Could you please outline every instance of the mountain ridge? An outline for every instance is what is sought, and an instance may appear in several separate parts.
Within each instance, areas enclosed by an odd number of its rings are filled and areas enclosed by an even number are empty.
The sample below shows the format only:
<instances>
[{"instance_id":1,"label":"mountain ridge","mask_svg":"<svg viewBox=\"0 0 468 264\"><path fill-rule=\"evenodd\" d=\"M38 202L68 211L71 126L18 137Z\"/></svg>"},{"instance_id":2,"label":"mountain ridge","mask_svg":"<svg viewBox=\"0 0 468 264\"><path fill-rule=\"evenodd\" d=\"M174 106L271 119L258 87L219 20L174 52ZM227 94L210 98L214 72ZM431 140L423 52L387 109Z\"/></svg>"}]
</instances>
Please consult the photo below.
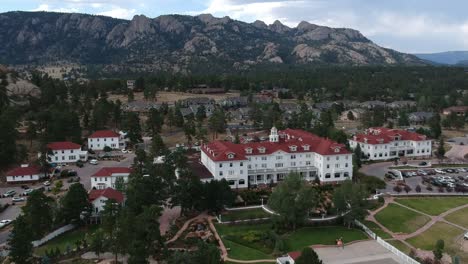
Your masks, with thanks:
<instances>
[{"instance_id":1,"label":"mountain ridge","mask_svg":"<svg viewBox=\"0 0 468 264\"><path fill-rule=\"evenodd\" d=\"M468 61L468 51L463 51L459 50L461 51L448 51L444 52L428 53L415 53L414 55L422 59L433 62L439 64L443 64L454 65L467 63L465 62Z\"/></svg>"},{"instance_id":2,"label":"mountain ridge","mask_svg":"<svg viewBox=\"0 0 468 264\"><path fill-rule=\"evenodd\" d=\"M0 47L0 61L9 64L42 64L64 62L70 62L84 64L103 64L107 70L131 67L135 70L155 71L164 70L179 72L188 72L202 65L211 69L246 69L262 64L284 64L288 65L307 64L366 65L424 64L421 60L411 55L380 47L368 39L357 30L346 28L333 28L316 25L302 20L296 27L289 27L278 21L268 25L262 21L248 23L225 17L219 18L206 13L195 16L181 15L162 15L155 18L149 18L143 15L136 15L130 20L117 19L104 16L73 13L35 12L15 12L0 13L0 41L5 44Z\"/></svg>"}]
</instances>

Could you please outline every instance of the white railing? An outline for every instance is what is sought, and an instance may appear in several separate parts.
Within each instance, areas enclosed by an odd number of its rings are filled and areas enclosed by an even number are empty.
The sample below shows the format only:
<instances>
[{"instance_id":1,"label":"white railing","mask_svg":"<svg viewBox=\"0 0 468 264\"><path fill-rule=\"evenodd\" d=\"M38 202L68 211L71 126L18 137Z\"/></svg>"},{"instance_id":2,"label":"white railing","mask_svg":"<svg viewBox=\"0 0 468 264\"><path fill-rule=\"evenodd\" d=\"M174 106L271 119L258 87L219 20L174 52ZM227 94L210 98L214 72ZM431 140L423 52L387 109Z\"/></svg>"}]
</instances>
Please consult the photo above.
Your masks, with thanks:
<instances>
[{"instance_id":1,"label":"white railing","mask_svg":"<svg viewBox=\"0 0 468 264\"><path fill-rule=\"evenodd\" d=\"M40 240L32 241L33 247L38 247L42 245L56 237L64 233L74 229L76 228L76 226L72 224L68 224L48 234Z\"/></svg>"},{"instance_id":2,"label":"white railing","mask_svg":"<svg viewBox=\"0 0 468 264\"><path fill-rule=\"evenodd\" d=\"M371 230L366 226L364 224L357 220L355 220L355 224L363 229L371 238L375 239L378 243L391 252L399 257L402 261L401 263L408 264L421 264L415 260L404 253L378 236Z\"/></svg>"},{"instance_id":3,"label":"white railing","mask_svg":"<svg viewBox=\"0 0 468 264\"><path fill-rule=\"evenodd\" d=\"M379 237L377 237L376 241L381 245L396 255L402 260L405 261L402 263L411 264L421 264L415 260L393 246Z\"/></svg>"}]
</instances>

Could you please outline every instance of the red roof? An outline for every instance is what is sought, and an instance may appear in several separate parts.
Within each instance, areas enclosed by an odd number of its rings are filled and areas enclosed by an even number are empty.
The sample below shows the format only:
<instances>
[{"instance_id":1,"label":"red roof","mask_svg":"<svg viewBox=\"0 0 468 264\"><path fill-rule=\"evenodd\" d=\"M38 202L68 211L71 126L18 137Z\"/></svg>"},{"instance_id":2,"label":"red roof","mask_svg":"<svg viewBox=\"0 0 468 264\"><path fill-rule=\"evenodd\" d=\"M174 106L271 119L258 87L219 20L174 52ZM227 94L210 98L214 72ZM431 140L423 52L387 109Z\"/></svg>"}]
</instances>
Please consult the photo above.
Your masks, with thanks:
<instances>
[{"instance_id":1,"label":"red roof","mask_svg":"<svg viewBox=\"0 0 468 264\"><path fill-rule=\"evenodd\" d=\"M105 197L109 199L112 199L118 202L118 203L122 203L124 199L124 195L120 192L111 188L105 188L107 189L95 190L91 190L89 193L89 200L92 201L93 201L100 197Z\"/></svg>"},{"instance_id":2,"label":"red roof","mask_svg":"<svg viewBox=\"0 0 468 264\"><path fill-rule=\"evenodd\" d=\"M347 150L344 144L340 144L332 140L320 137L303 130L287 129L279 132L280 138L279 142L272 142L268 141L242 144L237 144L225 141L214 141L207 144L202 147L202 151L205 153L214 161L243 160L247 160L247 156L256 155L268 155L280 151L291 153L297 153L314 152L323 155L331 155L350 154L351 152ZM232 158L228 158L230 154Z\"/></svg>"},{"instance_id":3,"label":"red roof","mask_svg":"<svg viewBox=\"0 0 468 264\"><path fill-rule=\"evenodd\" d=\"M41 174L40 167L38 166L32 165L34 166L22 167L18 167L11 170L7 172L6 176L19 176L32 175Z\"/></svg>"},{"instance_id":4,"label":"red roof","mask_svg":"<svg viewBox=\"0 0 468 264\"><path fill-rule=\"evenodd\" d=\"M117 133L113 131L109 130L100 130L95 132L88 137L90 138L105 138L113 137L117 137L121 136Z\"/></svg>"},{"instance_id":5,"label":"red roof","mask_svg":"<svg viewBox=\"0 0 468 264\"><path fill-rule=\"evenodd\" d=\"M293 260L297 260L301 255L301 251L296 251L292 252L288 252L288 256L292 258Z\"/></svg>"},{"instance_id":6,"label":"red roof","mask_svg":"<svg viewBox=\"0 0 468 264\"><path fill-rule=\"evenodd\" d=\"M420 141L427 140L426 136L417 133L399 129L392 129L386 128L379 127L375 128L371 128L367 129L365 133L361 134L356 134L353 139L359 142L371 144L385 144L390 142L395 141L395 138L399 138L399 140Z\"/></svg>"},{"instance_id":7,"label":"red roof","mask_svg":"<svg viewBox=\"0 0 468 264\"><path fill-rule=\"evenodd\" d=\"M125 174L125 173L129 174L131 173L131 169L126 167L105 167L103 168L102 168L93 175L93 177L109 177L113 175L111 174Z\"/></svg>"},{"instance_id":8,"label":"red roof","mask_svg":"<svg viewBox=\"0 0 468 264\"><path fill-rule=\"evenodd\" d=\"M48 144L47 143L47 148L51 149L52 150L60 150L77 149L81 149L81 145L72 142L66 141L62 141L64 142L52 142Z\"/></svg>"}]
</instances>

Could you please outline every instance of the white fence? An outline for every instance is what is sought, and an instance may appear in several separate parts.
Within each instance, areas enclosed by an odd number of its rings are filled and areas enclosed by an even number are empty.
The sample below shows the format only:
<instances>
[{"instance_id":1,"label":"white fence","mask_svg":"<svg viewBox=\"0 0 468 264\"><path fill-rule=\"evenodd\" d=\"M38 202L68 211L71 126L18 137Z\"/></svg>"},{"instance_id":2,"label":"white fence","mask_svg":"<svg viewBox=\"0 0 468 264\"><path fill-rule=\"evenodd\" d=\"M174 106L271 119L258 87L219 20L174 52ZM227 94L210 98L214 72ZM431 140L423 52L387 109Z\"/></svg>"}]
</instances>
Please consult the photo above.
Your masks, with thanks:
<instances>
[{"instance_id":1,"label":"white fence","mask_svg":"<svg viewBox=\"0 0 468 264\"><path fill-rule=\"evenodd\" d=\"M399 257L403 262L400 263L409 264L420 264L420 263L413 259L390 244L379 237L371 230L366 226L360 222L356 220L355 219L355 224L363 229L370 237L374 239L381 245Z\"/></svg>"},{"instance_id":2,"label":"white fence","mask_svg":"<svg viewBox=\"0 0 468 264\"><path fill-rule=\"evenodd\" d=\"M76 226L72 224L68 224L50 233L41 239L40 240L32 241L33 247L38 247L42 245L56 237L64 233L74 229L76 228Z\"/></svg>"},{"instance_id":3,"label":"white fence","mask_svg":"<svg viewBox=\"0 0 468 264\"><path fill-rule=\"evenodd\" d=\"M376 241L384 247L389 250L396 255L405 262L402 263L411 264L420 264L420 263L413 259L390 244L379 237L377 237Z\"/></svg>"}]
</instances>

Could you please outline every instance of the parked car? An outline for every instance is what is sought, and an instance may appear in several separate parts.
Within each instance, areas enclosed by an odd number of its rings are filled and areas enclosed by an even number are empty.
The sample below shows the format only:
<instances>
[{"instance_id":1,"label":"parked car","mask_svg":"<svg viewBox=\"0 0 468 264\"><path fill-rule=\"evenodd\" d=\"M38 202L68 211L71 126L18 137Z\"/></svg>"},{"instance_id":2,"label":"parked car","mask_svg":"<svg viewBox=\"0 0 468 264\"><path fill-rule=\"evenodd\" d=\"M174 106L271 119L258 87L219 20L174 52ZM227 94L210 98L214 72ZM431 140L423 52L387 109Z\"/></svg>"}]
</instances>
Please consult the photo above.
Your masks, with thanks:
<instances>
[{"instance_id":1,"label":"parked car","mask_svg":"<svg viewBox=\"0 0 468 264\"><path fill-rule=\"evenodd\" d=\"M77 161L76 164L77 167L82 168L84 165L82 161Z\"/></svg>"},{"instance_id":2,"label":"parked car","mask_svg":"<svg viewBox=\"0 0 468 264\"><path fill-rule=\"evenodd\" d=\"M93 165L97 165L98 163L99 162L95 159L92 159L92 161L91 159L89 163Z\"/></svg>"},{"instance_id":3,"label":"parked car","mask_svg":"<svg viewBox=\"0 0 468 264\"><path fill-rule=\"evenodd\" d=\"M445 174L446 172L440 169L434 169L435 172L441 174Z\"/></svg>"},{"instance_id":4,"label":"parked car","mask_svg":"<svg viewBox=\"0 0 468 264\"><path fill-rule=\"evenodd\" d=\"M1 220L0 223L0 228L2 228L8 225L12 222L12 220L6 219L5 220Z\"/></svg>"},{"instance_id":5,"label":"parked car","mask_svg":"<svg viewBox=\"0 0 468 264\"><path fill-rule=\"evenodd\" d=\"M29 186L25 185L21 185L21 188L26 190L29 189Z\"/></svg>"},{"instance_id":6,"label":"parked car","mask_svg":"<svg viewBox=\"0 0 468 264\"><path fill-rule=\"evenodd\" d=\"M419 170L416 172L420 175L424 175L423 176L429 175L423 170Z\"/></svg>"},{"instance_id":7,"label":"parked car","mask_svg":"<svg viewBox=\"0 0 468 264\"><path fill-rule=\"evenodd\" d=\"M43 183L45 187L46 186L50 186L51 184L51 182L49 181L47 181Z\"/></svg>"},{"instance_id":8,"label":"parked car","mask_svg":"<svg viewBox=\"0 0 468 264\"><path fill-rule=\"evenodd\" d=\"M76 171L72 170L70 170L69 172L68 170L68 175L69 177L73 177L78 176L78 173Z\"/></svg>"},{"instance_id":9,"label":"parked car","mask_svg":"<svg viewBox=\"0 0 468 264\"><path fill-rule=\"evenodd\" d=\"M12 196L16 194L16 191L14 190L10 190L4 193L4 197L8 197Z\"/></svg>"},{"instance_id":10,"label":"parked car","mask_svg":"<svg viewBox=\"0 0 468 264\"><path fill-rule=\"evenodd\" d=\"M12 200L12 202L22 202L26 200L24 197L13 197Z\"/></svg>"},{"instance_id":11,"label":"parked car","mask_svg":"<svg viewBox=\"0 0 468 264\"><path fill-rule=\"evenodd\" d=\"M423 161L419 163L419 166L426 166L427 164L427 162Z\"/></svg>"},{"instance_id":12,"label":"parked car","mask_svg":"<svg viewBox=\"0 0 468 264\"><path fill-rule=\"evenodd\" d=\"M23 193L24 196L28 196L30 193L34 191L34 189L27 189L29 190L25 190Z\"/></svg>"},{"instance_id":13,"label":"parked car","mask_svg":"<svg viewBox=\"0 0 468 264\"><path fill-rule=\"evenodd\" d=\"M131 149L128 149L127 151L130 155L133 151Z\"/></svg>"},{"instance_id":14,"label":"parked car","mask_svg":"<svg viewBox=\"0 0 468 264\"><path fill-rule=\"evenodd\" d=\"M468 233L467 231L464 235L464 239L467 240L468 240Z\"/></svg>"},{"instance_id":15,"label":"parked car","mask_svg":"<svg viewBox=\"0 0 468 264\"><path fill-rule=\"evenodd\" d=\"M121 152L125 154L126 153L128 153L128 150L124 149L122 149Z\"/></svg>"}]
</instances>

